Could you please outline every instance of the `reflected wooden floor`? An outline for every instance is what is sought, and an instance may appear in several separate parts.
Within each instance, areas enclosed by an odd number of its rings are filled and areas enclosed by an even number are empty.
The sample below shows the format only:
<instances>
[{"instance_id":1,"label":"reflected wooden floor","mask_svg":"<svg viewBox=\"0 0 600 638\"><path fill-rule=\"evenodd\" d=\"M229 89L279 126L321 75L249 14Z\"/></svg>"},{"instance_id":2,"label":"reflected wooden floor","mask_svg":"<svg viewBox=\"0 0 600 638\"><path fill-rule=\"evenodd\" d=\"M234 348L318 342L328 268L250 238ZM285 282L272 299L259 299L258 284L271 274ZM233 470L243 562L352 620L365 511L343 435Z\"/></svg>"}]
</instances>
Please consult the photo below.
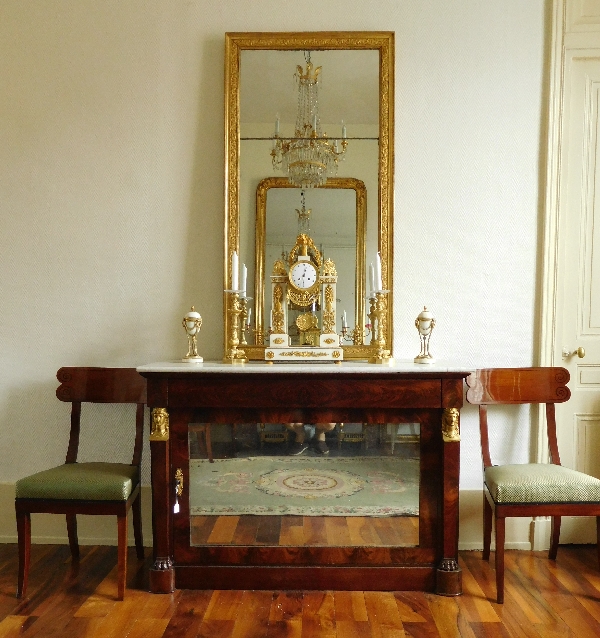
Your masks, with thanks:
<instances>
[{"instance_id":1,"label":"reflected wooden floor","mask_svg":"<svg viewBox=\"0 0 600 638\"><path fill-rule=\"evenodd\" d=\"M418 517L401 516L391 517L366 517L264 516L243 515L239 516L191 516L191 544L195 546L216 544L241 545L320 546L399 546L406 547L417 546L419 541ZM374 427L372 439L368 451L355 444L345 444L343 449L338 448L334 439L328 441L330 449L330 458L367 455L392 455L394 451L389 444L378 444ZM255 455L270 456L285 456L287 448L283 445L270 444L263 451L250 446L240 451L239 456ZM202 437L190 436L190 458L207 458ZM395 456L413 459L418 457L418 447L412 443L395 445ZM214 458L230 458L232 444L215 442L213 448Z\"/></svg>"},{"instance_id":2,"label":"reflected wooden floor","mask_svg":"<svg viewBox=\"0 0 600 638\"><path fill-rule=\"evenodd\" d=\"M252 637L343 638L366 637L436 637L447 638L512 637L545 638L552 637L597 638L600 634L600 575L594 546L560 547L557 562L549 561L543 552L506 551L506 602L502 606L493 602L495 595L493 563L481 561L481 552L460 552L460 563L463 570L464 595L452 599L417 592L259 591L201 591L179 590L170 595L147 594L147 576L150 559L138 563L132 550L129 557L128 586L124 602L116 601L116 547L83 547L79 574L72 573L68 546L33 545L29 599L20 602L14 597L17 577L17 549L14 545L0 545L0 637L113 638Z\"/></svg>"},{"instance_id":3,"label":"reflected wooden floor","mask_svg":"<svg viewBox=\"0 0 600 638\"><path fill-rule=\"evenodd\" d=\"M240 545L320 546L418 546L419 521L417 517L366 517L262 516L245 515L241 516L191 516L191 544L196 546L217 544Z\"/></svg>"}]
</instances>

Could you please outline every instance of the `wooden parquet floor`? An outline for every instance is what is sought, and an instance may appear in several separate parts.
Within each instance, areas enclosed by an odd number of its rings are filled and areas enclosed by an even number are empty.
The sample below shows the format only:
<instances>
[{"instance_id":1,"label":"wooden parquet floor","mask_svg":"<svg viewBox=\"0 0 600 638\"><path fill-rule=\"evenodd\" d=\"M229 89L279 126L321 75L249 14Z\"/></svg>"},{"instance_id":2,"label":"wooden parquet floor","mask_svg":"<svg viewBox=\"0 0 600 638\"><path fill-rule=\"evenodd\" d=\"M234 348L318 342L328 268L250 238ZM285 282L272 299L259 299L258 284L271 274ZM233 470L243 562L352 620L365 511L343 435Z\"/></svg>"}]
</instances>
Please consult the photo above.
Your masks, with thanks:
<instances>
[{"instance_id":1,"label":"wooden parquet floor","mask_svg":"<svg viewBox=\"0 0 600 638\"><path fill-rule=\"evenodd\" d=\"M250 515L236 516L191 516L191 545L229 544L234 545L329 546L393 546L402 547L419 545L419 517L397 516L393 517L291 516L254 516Z\"/></svg>"},{"instance_id":2,"label":"wooden parquet floor","mask_svg":"<svg viewBox=\"0 0 600 638\"><path fill-rule=\"evenodd\" d=\"M402 637L483 638L521 636L532 638L569 637L584 638L600 636L600 576L594 547L560 547L557 562L549 561L542 552L506 551L506 601L504 605L495 604L494 571L492 565L482 561L480 552L461 552L464 595L453 599L415 592L261 591L202 591L180 590L169 596L147 593L147 573L150 560L137 561L132 550L129 559L128 587L124 601L116 602L116 547L83 547L78 574L72 571L68 546L33 545L28 599L21 601L16 600L17 551L15 545L0 545L0 637L120 638L263 637L391 638Z\"/></svg>"}]
</instances>

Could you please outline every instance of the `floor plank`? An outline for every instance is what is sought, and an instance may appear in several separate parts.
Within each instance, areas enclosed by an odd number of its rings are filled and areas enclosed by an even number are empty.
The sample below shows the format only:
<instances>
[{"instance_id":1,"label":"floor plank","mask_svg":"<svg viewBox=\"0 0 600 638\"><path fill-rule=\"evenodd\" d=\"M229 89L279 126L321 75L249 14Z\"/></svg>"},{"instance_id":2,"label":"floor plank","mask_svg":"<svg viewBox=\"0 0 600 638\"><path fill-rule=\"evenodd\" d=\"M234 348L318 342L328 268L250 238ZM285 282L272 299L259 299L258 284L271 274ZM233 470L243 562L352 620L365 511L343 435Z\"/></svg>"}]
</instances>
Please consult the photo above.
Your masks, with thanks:
<instances>
[{"instance_id":1,"label":"floor plank","mask_svg":"<svg viewBox=\"0 0 600 638\"><path fill-rule=\"evenodd\" d=\"M128 586L124 601L116 601L116 553L114 547L82 547L82 558L77 569L72 569L68 546L33 546L29 597L22 601L16 600L17 545L1 545L0 550L0 638L26 637L49 638L193 638L200 636L215 638L365 638L369 637L456 638L583 638L600 636L600 578L594 548L561 546L557 561L549 561L544 552L506 551L506 588L504 605L496 604L494 561L481 560L481 552L460 552L464 591L461 597L444 597L418 592L178 590L172 594L148 594L148 571L152 558L137 561L131 547L128 568ZM328 533L322 520L308 530L313 537ZM305 521L297 520L287 528L305 531Z\"/></svg>"},{"instance_id":2,"label":"floor plank","mask_svg":"<svg viewBox=\"0 0 600 638\"><path fill-rule=\"evenodd\" d=\"M192 546L219 544L247 545L264 544L323 546L417 546L419 541L418 517L366 517L272 516L191 516L190 533Z\"/></svg>"}]
</instances>

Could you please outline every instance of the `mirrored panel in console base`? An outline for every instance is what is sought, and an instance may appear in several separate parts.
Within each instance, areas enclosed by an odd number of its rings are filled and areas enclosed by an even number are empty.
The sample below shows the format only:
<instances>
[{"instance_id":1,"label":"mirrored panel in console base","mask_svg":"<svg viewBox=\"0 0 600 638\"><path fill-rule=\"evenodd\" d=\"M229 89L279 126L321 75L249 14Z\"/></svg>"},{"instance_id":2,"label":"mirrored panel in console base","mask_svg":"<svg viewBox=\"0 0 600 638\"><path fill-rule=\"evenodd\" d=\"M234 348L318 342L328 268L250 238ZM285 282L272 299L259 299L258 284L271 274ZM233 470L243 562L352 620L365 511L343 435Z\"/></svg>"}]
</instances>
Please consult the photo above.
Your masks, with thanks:
<instances>
[{"instance_id":1,"label":"mirrored panel in console base","mask_svg":"<svg viewBox=\"0 0 600 638\"><path fill-rule=\"evenodd\" d=\"M418 423L390 424L336 423L320 424L299 424L252 423L234 425L212 424L189 424L191 545L370 546L419 546L419 525L420 427Z\"/></svg>"}]
</instances>

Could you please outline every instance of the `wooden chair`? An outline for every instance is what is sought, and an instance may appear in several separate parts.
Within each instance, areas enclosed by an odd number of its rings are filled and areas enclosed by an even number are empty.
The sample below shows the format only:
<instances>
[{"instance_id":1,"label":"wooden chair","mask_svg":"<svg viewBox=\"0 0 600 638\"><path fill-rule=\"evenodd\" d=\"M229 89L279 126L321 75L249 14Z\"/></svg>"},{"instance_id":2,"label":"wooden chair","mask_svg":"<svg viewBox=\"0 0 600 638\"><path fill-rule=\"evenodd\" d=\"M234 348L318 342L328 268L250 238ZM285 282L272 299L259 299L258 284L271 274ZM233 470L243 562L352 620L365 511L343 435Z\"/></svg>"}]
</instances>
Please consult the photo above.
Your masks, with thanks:
<instances>
[{"instance_id":1,"label":"wooden chair","mask_svg":"<svg viewBox=\"0 0 600 638\"><path fill-rule=\"evenodd\" d=\"M17 482L15 503L18 535L19 565L17 597L26 596L30 560L31 530L30 514L39 512L65 514L70 547L73 561L79 561L76 514L116 515L118 525L118 599L123 600L126 582L127 544L127 513L132 507L136 552L139 559L144 558L141 518L140 476L146 391L146 381L132 368L113 368L65 367L58 370L57 377L61 384L56 392L58 399L72 404L70 437L65 464L24 478ZM77 463L80 426L81 406L83 402L100 403L137 404L136 431L131 464L90 462Z\"/></svg>"},{"instance_id":2,"label":"wooden chair","mask_svg":"<svg viewBox=\"0 0 600 638\"><path fill-rule=\"evenodd\" d=\"M368 445L365 429L368 424L358 423L355 424L351 423L337 423L337 434L338 450L342 450L342 443L345 441L353 443L361 443L361 449L367 449ZM343 428L348 425L356 425L360 426L360 431L348 431Z\"/></svg>"},{"instance_id":3,"label":"wooden chair","mask_svg":"<svg viewBox=\"0 0 600 638\"><path fill-rule=\"evenodd\" d=\"M283 424L276 428L266 429L266 423L259 423L259 432L260 448L263 449L265 443L285 443L286 447L288 446L289 442L290 432Z\"/></svg>"},{"instance_id":4,"label":"wooden chair","mask_svg":"<svg viewBox=\"0 0 600 638\"><path fill-rule=\"evenodd\" d=\"M212 464L214 462L212 450L211 437L211 423L190 423L188 426L188 432L190 436L196 437L196 443L199 442L200 437L204 437L204 445L207 457Z\"/></svg>"},{"instance_id":5,"label":"wooden chair","mask_svg":"<svg viewBox=\"0 0 600 638\"><path fill-rule=\"evenodd\" d=\"M483 558L489 561L493 513L496 531L496 571L497 603L504 603L504 562L505 518L547 516L552 518L549 558L554 560L557 554L562 516L595 516L600 540L600 480L582 473L561 466L557 442L555 414L555 404L567 401L571 392L566 386L570 374L562 367L535 368L481 369L467 377L467 402L479 406L480 435L484 470L484 543ZM550 464L536 463L492 466L489 448L488 423L488 406L503 404L535 404L545 404ZM600 541L597 554L600 562Z\"/></svg>"}]
</instances>

